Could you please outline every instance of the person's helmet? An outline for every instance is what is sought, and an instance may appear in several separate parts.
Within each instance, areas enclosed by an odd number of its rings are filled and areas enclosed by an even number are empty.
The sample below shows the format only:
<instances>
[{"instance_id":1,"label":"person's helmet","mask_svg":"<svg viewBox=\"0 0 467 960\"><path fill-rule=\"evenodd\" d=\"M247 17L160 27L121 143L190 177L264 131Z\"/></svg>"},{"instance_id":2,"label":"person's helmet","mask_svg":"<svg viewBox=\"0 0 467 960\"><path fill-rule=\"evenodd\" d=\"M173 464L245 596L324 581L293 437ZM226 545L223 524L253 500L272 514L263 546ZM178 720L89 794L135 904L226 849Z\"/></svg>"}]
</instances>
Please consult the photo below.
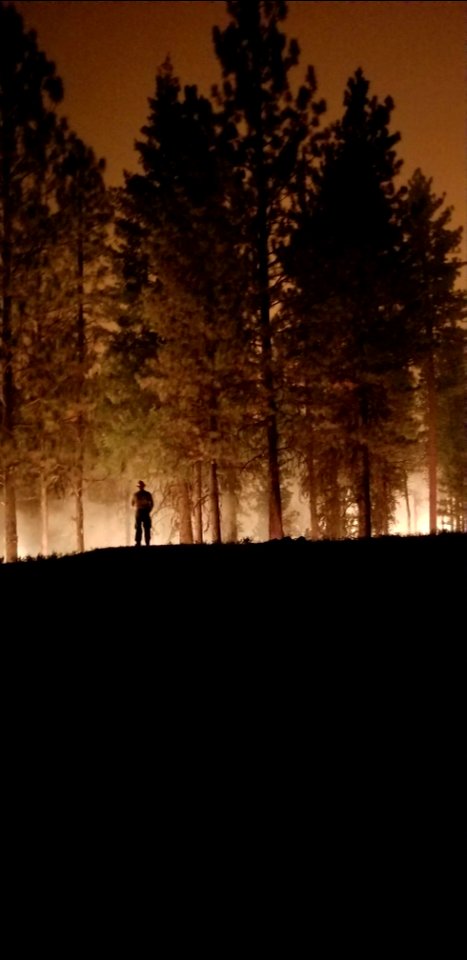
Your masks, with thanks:
<instances>
[{"instance_id":1,"label":"person's helmet","mask_svg":"<svg viewBox=\"0 0 467 960\"><path fill-rule=\"evenodd\" d=\"M145 483L144 482L140 480L139 482L138 480L138 487L143 488L145 487Z\"/></svg>"}]
</instances>

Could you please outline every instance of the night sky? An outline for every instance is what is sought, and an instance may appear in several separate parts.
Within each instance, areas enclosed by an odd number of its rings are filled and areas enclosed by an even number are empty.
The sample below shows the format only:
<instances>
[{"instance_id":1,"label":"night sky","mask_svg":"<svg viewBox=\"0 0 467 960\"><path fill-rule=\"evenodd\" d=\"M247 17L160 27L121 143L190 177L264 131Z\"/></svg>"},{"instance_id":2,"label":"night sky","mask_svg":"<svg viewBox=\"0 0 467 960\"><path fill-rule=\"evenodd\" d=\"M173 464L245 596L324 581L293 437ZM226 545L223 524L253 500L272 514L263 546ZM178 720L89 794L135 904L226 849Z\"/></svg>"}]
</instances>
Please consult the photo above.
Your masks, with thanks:
<instances>
[{"instance_id":1,"label":"night sky","mask_svg":"<svg viewBox=\"0 0 467 960\"><path fill-rule=\"evenodd\" d=\"M342 96L348 78L360 65L371 83L371 92L381 99L390 94L395 101L392 129L402 133L398 154L404 159L403 180L408 179L418 165L433 181L434 190L455 207L453 226L467 222L467 145L466 50L467 3L427 0L376 2L315 2L291 0L284 28L288 38L297 37L302 52L295 76L300 83L309 62L316 68L320 95L328 102L325 124L342 114ZM14 3L28 26L37 30L40 47L54 60L65 87L65 98L60 108L78 134L107 162L107 182L113 185L121 182L123 169L136 170L138 160L132 146L148 114L147 98L154 93L156 69L170 53L176 74L183 83L196 83L207 96L213 83L220 81L220 69L211 41L212 26L228 22L225 2L139 2L135 0L51 0Z\"/></svg>"}]
</instances>

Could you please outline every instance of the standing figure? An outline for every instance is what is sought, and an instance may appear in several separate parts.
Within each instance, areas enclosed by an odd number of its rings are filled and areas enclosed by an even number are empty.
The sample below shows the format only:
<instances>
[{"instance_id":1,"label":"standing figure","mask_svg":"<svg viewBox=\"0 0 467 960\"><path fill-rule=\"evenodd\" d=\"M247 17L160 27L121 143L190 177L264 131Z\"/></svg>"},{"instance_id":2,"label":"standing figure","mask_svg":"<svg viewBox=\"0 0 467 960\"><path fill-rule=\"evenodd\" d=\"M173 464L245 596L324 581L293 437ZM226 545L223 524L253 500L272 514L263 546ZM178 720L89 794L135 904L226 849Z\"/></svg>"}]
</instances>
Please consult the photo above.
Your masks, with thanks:
<instances>
[{"instance_id":1,"label":"standing figure","mask_svg":"<svg viewBox=\"0 0 467 960\"><path fill-rule=\"evenodd\" d=\"M141 546L142 534L144 529L145 546L149 546L151 537L151 514L154 504L152 494L145 489L145 483L142 481L138 481L138 489L132 496L131 504L135 509L135 546Z\"/></svg>"}]
</instances>

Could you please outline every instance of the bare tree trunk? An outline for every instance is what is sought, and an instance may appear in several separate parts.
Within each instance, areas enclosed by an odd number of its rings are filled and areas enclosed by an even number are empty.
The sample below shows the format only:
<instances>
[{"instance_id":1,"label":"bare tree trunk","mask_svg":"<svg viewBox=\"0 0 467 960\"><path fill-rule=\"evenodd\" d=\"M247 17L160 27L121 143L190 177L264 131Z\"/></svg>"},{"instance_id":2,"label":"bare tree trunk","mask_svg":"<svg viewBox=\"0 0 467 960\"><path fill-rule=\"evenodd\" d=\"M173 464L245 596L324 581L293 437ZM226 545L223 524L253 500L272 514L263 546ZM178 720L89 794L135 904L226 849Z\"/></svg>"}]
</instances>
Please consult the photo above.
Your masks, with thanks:
<instances>
[{"instance_id":1,"label":"bare tree trunk","mask_svg":"<svg viewBox=\"0 0 467 960\"><path fill-rule=\"evenodd\" d=\"M78 376L78 402L80 409L83 400L84 384L84 366L86 358L85 320L84 311L84 244L82 214L80 205L79 213L77 247L77 280L78 302L77 329L77 350L80 369ZM78 552L84 552L85 548L84 533L84 511L83 498L84 476L85 440L85 420L81 408L78 417L77 442L77 480L75 497L76 523L76 539Z\"/></svg>"},{"instance_id":2,"label":"bare tree trunk","mask_svg":"<svg viewBox=\"0 0 467 960\"><path fill-rule=\"evenodd\" d=\"M268 220L268 192L267 175L265 167L265 138L260 91L262 82L258 75L255 87L254 117L255 135L255 176L257 191L257 234L258 282L262 362L262 372L267 408L267 436L269 503L269 539L282 539L284 535L283 530L277 419L277 408L273 370L269 253L270 227ZM260 36L259 5L255 14L256 20L252 43L253 48L261 43ZM256 61L256 69L259 69L260 56Z\"/></svg>"},{"instance_id":3,"label":"bare tree trunk","mask_svg":"<svg viewBox=\"0 0 467 960\"><path fill-rule=\"evenodd\" d=\"M191 515L191 504L188 484L185 482L180 482L178 490L178 507L180 526L179 536L180 544L193 544L193 535Z\"/></svg>"},{"instance_id":4,"label":"bare tree trunk","mask_svg":"<svg viewBox=\"0 0 467 960\"><path fill-rule=\"evenodd\" d=\"M311 540L318 540L320 535L317 502L317 487L314 454L314 444L312 438L308 445L306 453L307 480L310 518L310 530Z\"/></svg>"},{"instance_id":5,"label":"bare tree trunk","mask_svg":"<svg viewBox=\"0 0 467 960\"><path fill-rule=\"evenodd\" d=\"M198 460L195 466L195 493L194 516L194 541L199 544L203 543L203 498L202 475L202 462Z\"/></svg>"},{"instance_id":6,"label":"bare tree trunk","mask_svg":"<svg viewBox=\"0 0 467 960\"><path fill-rule=\"evenodd\" d=\"M220 513L219 494L217 470L217 464L214 459L210 465L210 525L212 542L217 543L221 543L221 528Z\"/></svg>"},{"instance_id":7,"label":"bare tree trunk","mask_svg":"<svg viewBox=\"0 0 467 960\"><path fill-rule=\"evenodd\" d=\"M435 534L438 526L437 507L437 408L435 368L433 352L431 348L426 365L427 403L426 415L427 419L427 455L429 498L429 525L430 533Z\"/></svg>"},{"instance_id":8,"label":"bare tree trunk","mask_svg":"<svg viewBox=\"0 0 467 960\"><path fill-rule=\"evenodd\" d=\"M41 475L40 480L40 504L41 526L41 553L45 558L49 553L49 521L48 498L48 484L44 475Z\"/></svg>"},{"instance_id":9,"label":"bare tree trunk","mask_svg":"<svg viewBox=\"0 0 467 960\"><path fill-rule=\"evenodd\" d=\"M411 515L410 498L409 494L407 473L404 470L404 496L406 508L407 525L408 533L411 536L412 528Z\"/></svg>"},{"instance_id":10,"label":"bare tree trunk","mask_svg":"<svg viewBox=\"0 0 467 960\"><path fill-rule=\"evenodd\" d=\"M367 444L362 444L361 449L361 488L359 496L359 537L371 538L372 534L371 497L370 455Z\"/></svg>"},{"instance_id":11,"label":"bare tree trunk","mask_svg":"<svg viewBox=\"0 0 467 960\"><path fill-rule=\"evenodd\" d=\"M84 475L84 439L82 433L82 423L80 422L78 426L78 450L77 479L75 491L75 523L77 551L83 553L85 549L84 530L84 514L83 497Z\"/></svg>"},{"instance_id":12,"label":"bare tree trunk","mask_svg":"<svg viewBox=\"0 0 467 960\"><path fill-rule=\"evenodd\" d=\"M5 562L15 562L18 557L18 547L14 455L15 437L14 433L15 407L15 395L13 369L12 301L11 290L12 266L12 216L10 193L10 182L11 178L10 157L7 149L8 137L6 134L2 161L2 210L3 230L2 253L2 277L1 300L2 304L0 330L0 345L2 349L2 369L1 440L6 449L4 476L5 498Z\"/></svg>"},{"instance_id":13,"label":"bare tree trunk","mask_svg":"<svg viewBox=\"0 0 467 960\"><path fill-rule=\"evenodd\" d=\"M5 556L6 562L15 562L18 558L17 512L16 511L16 491L14 467L7 466L4 477L5 485Z\"/></svg>"},{"instance_id":14,"label":"bare tree trunk","mask_svg":"<svg viewBox=\"0 0 467 960\"><path fill-rule=\"evenodd\" d=\"M328 453L328 459L326 475L325 525L326 537L332 539L337 539L342 536L342 524L341 493L339 484L338 456L335 449L331 448Z\"/></svg>"},{"instance_id":15,"label":"bare tree trunk","mask_svg":"<svg viewBox=\"0 0 467 960\"><path fill-rule=\"evenodd\" d=\"M134 523L132 528L132 517L134 519L131 508L131 500L132 492L129 480L125 481L124 509L125 541L127 546L131 546L134 539L133 533Z\"/></svg>"},{"instance_id":16,"label":"bare tree trunk","mask_svg":"<svg viewBox=\"0 0 467 960\"><path fill-rule=\"evenodd\" d=\"M382 534L385 536L389 535L389 517L390 511L387 476L384 473L382 480L382 487L381 530Z\"/></svg>"},{"instance_id":17,"label":"bare tree trunk","mask_svg":"<svg viewBox=\"0 0 467 960\"><path fill-rule=\"evenodd\" d=\"M236 543L238 540L238 522L237 518L238 508L238 502L235 479L235 474L233 470L227 470L224 484L223 485L223 516L224 536L227 543Z\"/></svg>"},{"instance_id":18,"label":"bare tree trunk","mask_svg":"<svg viewBox=\"0 0 467 960\"><path fill-rule=\"evenodd\" d=\"M367 441L363 442L360 447L361 455L361 485L359 493L359 537L371 538L372 534L371 486L370 453ZM360 403L360 422L365 432L368 425L369 418L368 411L368 400L366 387L364 385L360 390L359 405Z\"/></svg>"}]
</instances>

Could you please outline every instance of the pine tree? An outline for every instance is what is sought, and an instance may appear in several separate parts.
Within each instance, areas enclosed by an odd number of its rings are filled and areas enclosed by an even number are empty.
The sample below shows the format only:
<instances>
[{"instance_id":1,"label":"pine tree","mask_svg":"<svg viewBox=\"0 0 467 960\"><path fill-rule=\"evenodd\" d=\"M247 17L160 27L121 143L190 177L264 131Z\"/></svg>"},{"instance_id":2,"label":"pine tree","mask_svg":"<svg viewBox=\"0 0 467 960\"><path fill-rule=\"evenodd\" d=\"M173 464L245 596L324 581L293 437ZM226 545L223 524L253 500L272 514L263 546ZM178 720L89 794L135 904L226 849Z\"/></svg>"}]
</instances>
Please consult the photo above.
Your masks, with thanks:
<instances>
[{"instance_id":1,"label":"pine tree","mask_svg":"<svg viewBox=\"0 0 467 960\"><path fill-rule=\"evenodd\" d=\"M299 48L295 40L288 43L279 26L287 14L287 4L283 2L259 2L255 0L232 1L226 4L231 20L225 31L214 29L215 50L223 68L224 83L221 92L215 91L220 110L219 119L223 133L225 153L244 190L244 217L237 241L238 256L244 256L249 267L249 282L245 295L251 351L256 357L258 371L257 418L265 425L269 499L269 538L281 538L283 534L278 416L281 373L275 335L275 314L282 295L277 260L277 247L285 242L290 226L288 211L293 203L298 171L302 158L324 105L314 102L316 84L312 69L308 69L306 80L295 98L290 89L289 72L298 64Z\"/></svg>"},{"instance_id":2,"label":"pine tree","mask_svg":"<svg viewBox=\"0 0 467 960\"><path fill-rule=\"evenodd\" d=\"M401 165L394 150L400 136L389 131L393 103L389 97L382 103L369 95L369 84L359 69L346 86L343 118L333 125L324 143L322 165L311 192L306 198L287 262L295 282L294 307L301 318L291 344L291 362L298 366L294 381L302 387L301 408L311 413L310 430L313 440L313 471L316 476L322 469L332 478L332 502L339 500L339 487L345 500L337 507L336 518L348 513L343 490L350 485L358 515L359 536L372 535L372 512L377 493L380 501L392 502L387 493L388 478L400 475L397 466L401 452L400 437L409 445L413 440L411 375L409 371L410 332L403 306L407 299L407 279L403 264L399 211L402 193L394 184ZM338 532L338 523L332 523L333 536ZM308 361L305 375L300 359ZM381 518L378 525L385 527L388 519Z\"/></svg>"},{"instance_id":3,"label":"pine tree","mask_svg":"<svg viewBox=\"0 0 467 960\"><path fill-rule=\"evenodd\" d=\"M38 48L35 32L25 32L22 20L13 7L0 3L0 266L1 300L0 330L2 401L1 427L2 467L4 482L5 518L5 549L7 562L17 560L16 481L17 449L17 394L15 376L21 353L21 316L25 278L33 266L38 218L42 219L41 186L46 160L47 147L55 125L54 105L60 101L62 94L61 82L55 73L55 67Z\"/></svg>"},{"instance_id":4,"label":"pine tree","mask_svg":"<svg viewBox=\"0 0 467 960\"><path fill-rule=\"evenodd\" d=\"M239 324L242 292L242 264L235 265L231 258L235 211L221 171L211 104L191 86L182 91L168 60L156 77L156 95L150 102L151 113L138 146L144 174L128 177L119 227L123 242L121 258L127 294L127 309L122 315L119 342L133 347L140 359L139 369L134 371L143 392L152 396L153 418L157 424L158 443L168 474L172 473L177 489L193 482L203 463L209 466L209 495L212 539L221 539L218 473L220 460L228 462L232 454L233 423L237 415L235 397L238 392ZM185 516L187 499L177 496L177 503L183 503ZM202 526L198 517L198 538Z\"/></svg>"},{"instance_id":5,"label":"pine tree","mask_svg":"<svg viewBox=\"0 0 467 960\"><path fill-rule=\"evenodd\" d=\"M420 372L421 400L426 441L425 460L428 478L429 496L429 523L432 534L437 531L439 506L438 481L440 473L440 445L443 449L445 466L444 486L449 488L448 475L454 478L457 472L452 462L457 458L465 465L465 436L462 443L462 425L456 416L455 409L461 410L462 403L452 403L453 398L461 399L465 388L462 357L465 334L461 320L466 317L465 292L457 288L461 265L458 255L462 229L453 229L449 226L452 216L452 207L445 207L445 194L437 198L432 189L432 180L425 177L421 170L417 168L409 182L407 196L403 209L403 225L407 259L412 285L410 312L415 350L413 360ZM456 498L462 497L462 484L455 480L452 492Z\"/></svg>"},{"instance_id":6,"label":"pine tree","mask_svg":"<svg viewBox=\"0 0 467 960\"><path fill-rule=\"evenodd\" d=\"M112 281L109 246L109 227L112 217L112 205L104 183L105 161L96 159L92 149L86 146L81 139L65 127L61 155L56 170L58 211L56 216L58 239L56 254L58 258L61 296L61 322L68 349L67 384L62 399L70 440L69 448L66 453L68 482L74 493L77 551L84 552L84 502L86 449L92 447L97 378L101 357L111 318L111 291Z\"/></svg>"}]
</instances>

